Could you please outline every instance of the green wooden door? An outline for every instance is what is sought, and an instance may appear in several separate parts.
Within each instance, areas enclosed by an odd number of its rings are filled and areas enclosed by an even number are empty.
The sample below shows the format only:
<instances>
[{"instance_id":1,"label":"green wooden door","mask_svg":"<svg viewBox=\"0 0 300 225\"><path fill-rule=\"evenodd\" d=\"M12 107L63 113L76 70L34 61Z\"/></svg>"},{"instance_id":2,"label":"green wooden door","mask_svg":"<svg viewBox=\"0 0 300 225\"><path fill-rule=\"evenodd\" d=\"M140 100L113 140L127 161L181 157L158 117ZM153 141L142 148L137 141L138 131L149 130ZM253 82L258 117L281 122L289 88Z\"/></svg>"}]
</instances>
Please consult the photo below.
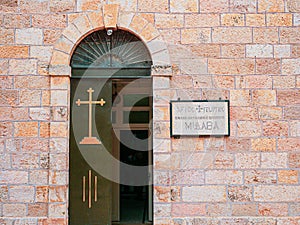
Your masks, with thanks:
<instances>
[{"instance_id":1,"label":"green wooden door","mask_svg":"<svg viewBox=\"0 0 300 225\"><path fill-rule=\"evenodd\" d=\"M69 225L107 225L111 224L111 205L112 203L111 182L104 177L112 170L111 166L106 158L111 154L112 147L111 122L111 98L112 94L111 90L112 86L110 81L101 79L71 79L71 86L70 139L70 161L69 214ZM93 101L89 105L89 99Z\"/></svg>"}]
</instances>

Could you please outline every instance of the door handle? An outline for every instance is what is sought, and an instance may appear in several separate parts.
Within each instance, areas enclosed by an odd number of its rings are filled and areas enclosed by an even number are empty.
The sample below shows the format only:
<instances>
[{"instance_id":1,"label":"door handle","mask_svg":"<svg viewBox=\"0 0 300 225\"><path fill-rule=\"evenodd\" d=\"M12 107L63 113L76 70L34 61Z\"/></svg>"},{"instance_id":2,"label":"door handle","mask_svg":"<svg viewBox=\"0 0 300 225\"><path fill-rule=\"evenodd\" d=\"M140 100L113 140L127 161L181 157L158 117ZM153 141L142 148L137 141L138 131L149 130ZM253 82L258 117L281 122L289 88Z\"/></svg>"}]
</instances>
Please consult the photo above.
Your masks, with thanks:
<instances>
[{"instance_id":1,"label":"door handle","mask_svg":"<svg viewBox=\"0 0 300 225\"><path fill-rule=\"evenodd\" d=\"M90 169L88 172L88 208L92 208L92 172ZM83 176L82 179L82 201L85 202L86 202L86 176ZM94 176L94 202L97 202L98 200L98 190L97 192L98 186L98 177L96 176Z\"/></svg>"},{"instance_id":2,"label":"door handle","mask_svg":"<svg viewBox=\"0 0 300 225\"><path fill-rule=\"evenodd\" d=\"M97 192L98 180L96 179L98 179L96 175L94 178L94 200L96 203L98 199L97 196Z\"/></svg>"}]
</instances>

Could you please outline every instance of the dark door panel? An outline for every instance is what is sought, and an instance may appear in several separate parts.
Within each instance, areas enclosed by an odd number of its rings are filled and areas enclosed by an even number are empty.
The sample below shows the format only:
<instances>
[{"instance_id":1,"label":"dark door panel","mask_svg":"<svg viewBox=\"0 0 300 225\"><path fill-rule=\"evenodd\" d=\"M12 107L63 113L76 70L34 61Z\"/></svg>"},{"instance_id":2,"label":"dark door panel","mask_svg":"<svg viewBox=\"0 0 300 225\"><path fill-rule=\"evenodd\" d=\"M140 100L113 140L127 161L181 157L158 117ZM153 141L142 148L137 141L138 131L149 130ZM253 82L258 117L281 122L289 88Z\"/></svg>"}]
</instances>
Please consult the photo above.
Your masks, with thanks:
<instances>
[{"instance_id":1,"label":"dark door panel","mask_svg":"<svg viewBox=\"0 0 300 225\"><path fill-rule=\"evenodd\" d=\"M103 161L103 157L106 153L111 154L112 145L111 130L111 82L103 79L72 79L71 84L70 143L70 176L69 199L69 225L106 225L111 224L111 204L112 200L111 189L111 181L103 177L99 168L105 164L108 170L113 170ZM92 97L92 101L101 101L102 98L105 102L102 107L100 103L94 104L90 108L87 102L89 99L89 92L86 91L91 88L93 90ZM88 144L91 139L97 142L90 142L93 144ZM91 127L89 115L91 117ZM77 103L80 98L80 104ZM97 143L98 140L102 144ZM90 114L89 109L92 109ZM89 141L84 142L84 139Z\"/></svg>"}]
</instances>

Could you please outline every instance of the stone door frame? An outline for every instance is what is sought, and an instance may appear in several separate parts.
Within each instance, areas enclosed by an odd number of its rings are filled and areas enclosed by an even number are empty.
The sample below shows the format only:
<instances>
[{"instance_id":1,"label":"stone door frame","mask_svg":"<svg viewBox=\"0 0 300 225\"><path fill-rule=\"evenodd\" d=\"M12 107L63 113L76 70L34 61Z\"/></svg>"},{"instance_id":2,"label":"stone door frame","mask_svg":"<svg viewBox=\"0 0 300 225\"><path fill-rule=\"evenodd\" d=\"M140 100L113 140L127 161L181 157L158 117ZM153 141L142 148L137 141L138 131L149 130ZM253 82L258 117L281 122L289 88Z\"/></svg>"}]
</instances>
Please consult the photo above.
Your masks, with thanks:
<instances>
[{"instance_id":1,"label":"stone door frame","mask_svg":"<svg viewBox=\"0 0 300 225\"><path fill-rule=\"evenodd\" d=\"M73 52L78 44L87 36L95 31L103 29L121 29L129 31L140 38L147 47L152 58L153 66L152 64L151 74L153 81L153 153L153 173L155 177L155 154L164 148L163 151L170 152L169 123L169 118L165 118L161 115L161 111L168 110L169 104L169 97L170 79L172 75L172 69L168 49L163 39L153 23L145 19L141 14L121 11L119 4L108 4L103 6L102 10L98 11L80 13L80 16L66 27L57 41L54 46L51 59L49 66L49 75L51 79L49 97L53 116L50 122L50 150L53 149L54 154L50 154L50 166L49 181L54 174L62 172L68 176L69 172L69 127L70 119L69 115L70 111L70 83L71 71L70 62ZM61 205L67 212L68 204L68 199ZM65 186L69 185L68 179L65 179ZM66 213L66 220L68 220L68 213ZM159 126L160 129L154 129ZM161 128L165 131L161 132Z\"/></svg>"}]
</instances>

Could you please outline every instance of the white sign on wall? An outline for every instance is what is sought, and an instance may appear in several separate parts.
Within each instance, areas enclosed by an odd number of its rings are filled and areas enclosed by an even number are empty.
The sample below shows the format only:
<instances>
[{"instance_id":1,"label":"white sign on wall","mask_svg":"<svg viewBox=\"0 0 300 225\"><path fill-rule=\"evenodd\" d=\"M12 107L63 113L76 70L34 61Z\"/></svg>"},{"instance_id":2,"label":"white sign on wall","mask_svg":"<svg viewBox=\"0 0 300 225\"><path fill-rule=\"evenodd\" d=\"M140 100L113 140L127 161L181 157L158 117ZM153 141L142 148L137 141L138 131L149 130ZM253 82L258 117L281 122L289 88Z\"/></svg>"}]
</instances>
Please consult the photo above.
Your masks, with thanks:
<instances>
[{"instance_id":1,"label":"white sign on wall","mask_svg":"<svg viewBox=\"0 0 300 225\"><path fill-rule=\"evenodd\" d=\"M171 101L170 105L171 117L171 136L200 136L204 135L223 136L230 136L229 115L229 100L202 100L194 101Z\"/></svg>"}]
</instances>

